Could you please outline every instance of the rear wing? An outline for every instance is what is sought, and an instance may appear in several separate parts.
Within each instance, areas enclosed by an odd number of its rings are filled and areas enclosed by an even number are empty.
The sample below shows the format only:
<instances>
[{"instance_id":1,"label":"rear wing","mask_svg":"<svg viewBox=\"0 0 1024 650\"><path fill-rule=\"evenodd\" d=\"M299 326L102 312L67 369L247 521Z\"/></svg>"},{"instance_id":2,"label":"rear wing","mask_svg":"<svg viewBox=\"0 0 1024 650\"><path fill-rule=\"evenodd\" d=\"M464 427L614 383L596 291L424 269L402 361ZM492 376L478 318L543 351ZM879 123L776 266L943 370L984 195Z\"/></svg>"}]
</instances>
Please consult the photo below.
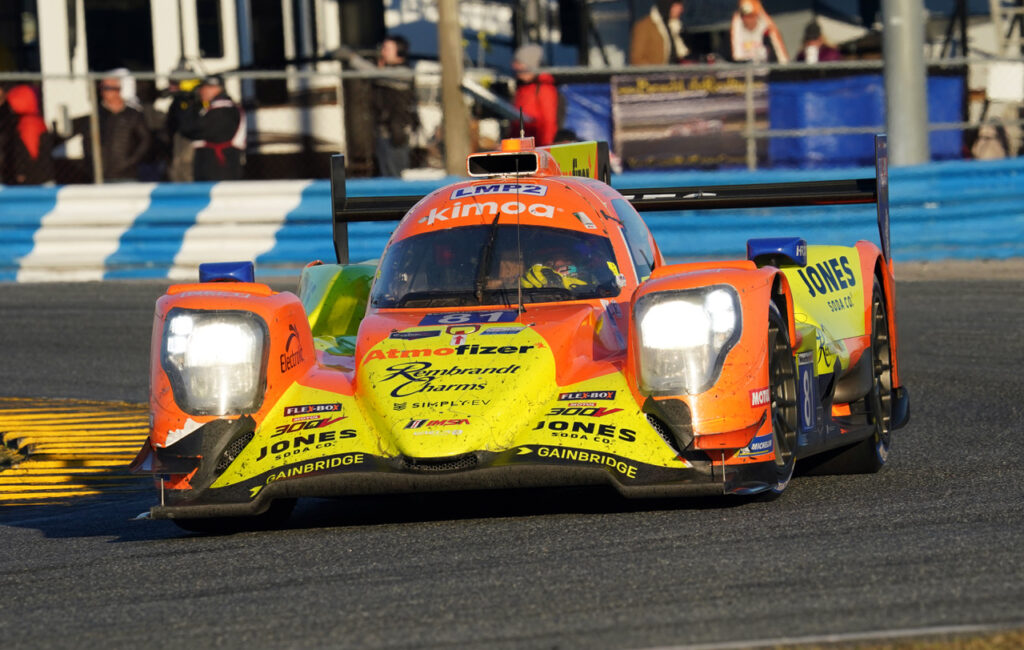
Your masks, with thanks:
<instances>
[{"instance_id":1,"label":"rear wing","mask_svg":"<svg viewBox=\"0 0 1024 650\"><path fill-rule=\"evenodd\" d=\"M874 203L876 207L881 249L885 262L890 261L890 233L887 137L882 134L875 136L875 178L826 181L818 181L691 187L619 189L620 193L640 212L799 206ZM331 158L331 189L333 236L338 263L349 264L348 223L399 220L424 196L346 197L344 156L339 154ZM559 154L570 161L582 154L578 144L548 147L564 171L579 169L575 165L563 167ZM607 158L607 144L598 142L597 152L603 151L604 159L597 157L598 163L587 169L587 176L604 180L608 175L604 162Z\"/></svg>"}]
</instances>

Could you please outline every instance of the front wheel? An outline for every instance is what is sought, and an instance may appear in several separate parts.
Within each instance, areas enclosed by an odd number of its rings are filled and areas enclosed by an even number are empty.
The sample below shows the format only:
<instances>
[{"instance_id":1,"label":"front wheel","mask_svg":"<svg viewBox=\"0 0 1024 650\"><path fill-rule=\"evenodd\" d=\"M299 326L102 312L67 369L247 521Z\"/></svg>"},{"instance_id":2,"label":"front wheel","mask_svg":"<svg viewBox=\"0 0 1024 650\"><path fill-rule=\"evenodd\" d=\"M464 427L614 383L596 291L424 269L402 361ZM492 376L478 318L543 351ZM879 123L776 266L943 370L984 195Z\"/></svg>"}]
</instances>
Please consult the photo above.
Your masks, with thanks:
<instances>
[{"instance_id":1,"label":"front wheel","mask_svg":"<svg viewBox=\"0 0 1024 650\"><path fill-rule=\"evenodd\" d=\"M797 374L793 352L786 325L774 303L770 308L768 335L769 388L770 392L773 446L775 452L776 484L767 491L770 496L780 495L786 488L793 474L796 460L798 418L797 403Z\"/></svg>"}]
</instances>

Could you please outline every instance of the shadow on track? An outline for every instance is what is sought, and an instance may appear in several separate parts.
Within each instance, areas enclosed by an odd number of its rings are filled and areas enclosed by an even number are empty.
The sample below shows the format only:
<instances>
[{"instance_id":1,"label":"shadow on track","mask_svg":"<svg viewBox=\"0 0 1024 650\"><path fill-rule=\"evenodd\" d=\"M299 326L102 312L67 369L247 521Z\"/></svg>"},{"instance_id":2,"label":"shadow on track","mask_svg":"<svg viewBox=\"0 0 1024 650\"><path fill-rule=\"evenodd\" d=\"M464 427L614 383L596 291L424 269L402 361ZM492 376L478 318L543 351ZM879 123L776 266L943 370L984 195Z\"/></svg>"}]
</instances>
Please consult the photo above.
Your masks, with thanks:
<instances>
[{"instance_id":1,"label":"shadow on track","mask_svg":"<svg viewBox=\"0 0 1024 650\"><path fill-rule=\"evenodd\" d=\"M333 498L301 498L290 518L279 530L337 529L474 520L584 515L600 517L650 512L687 510L694 511L731 509L748 504L757 507L750 499L731 497L706 497L650 499L625 499L608 486L424 493ZM199 535L184 531L168 520L135 519L153 505L153 494L120 494L80 498L70 505L42 505L7 508L0 512L0 525L34 529L49 538L110 537L111 543L140 542ZM275 530L249 532L271 533Z\"/></svg>"}]
</instances>

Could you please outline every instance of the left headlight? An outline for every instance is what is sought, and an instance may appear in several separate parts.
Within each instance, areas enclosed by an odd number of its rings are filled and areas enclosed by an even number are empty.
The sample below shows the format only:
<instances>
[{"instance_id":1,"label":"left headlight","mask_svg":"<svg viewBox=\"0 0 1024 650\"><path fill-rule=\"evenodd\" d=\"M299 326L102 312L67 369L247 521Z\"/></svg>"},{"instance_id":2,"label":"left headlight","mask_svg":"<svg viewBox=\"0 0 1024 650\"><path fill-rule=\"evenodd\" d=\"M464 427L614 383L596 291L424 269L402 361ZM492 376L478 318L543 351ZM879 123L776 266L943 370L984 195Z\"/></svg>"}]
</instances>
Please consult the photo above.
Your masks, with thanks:
<instances>
[{"instance_id":1,"label":"left headlight","mask_svg":"<svg viewBox=\"0 0 1024 650\"><path fill-rule=\"evenodd\" d=\"M168 313L165 321L161 353L161 364L170 381L176 402L186 413L198 415L229 415L255 412L261 406L264 394L268 336L266 323L257 314L245 311L204 311L175 308Z\"/></svg>"},{"instance_id":2,"label":"left headlight","mask_svg":"<svg viewBox=\"0 0 1024 650\"><path fill-rule=\"evenodd\" d=\"M640 391L649 394L697 394L710 388L718 378L727 353L740 340L742 316L739 298L735 289L727 285L714 285L696 289L647 294L636 302L634 314L636 324Z\"/></svg>"}]
</instances>

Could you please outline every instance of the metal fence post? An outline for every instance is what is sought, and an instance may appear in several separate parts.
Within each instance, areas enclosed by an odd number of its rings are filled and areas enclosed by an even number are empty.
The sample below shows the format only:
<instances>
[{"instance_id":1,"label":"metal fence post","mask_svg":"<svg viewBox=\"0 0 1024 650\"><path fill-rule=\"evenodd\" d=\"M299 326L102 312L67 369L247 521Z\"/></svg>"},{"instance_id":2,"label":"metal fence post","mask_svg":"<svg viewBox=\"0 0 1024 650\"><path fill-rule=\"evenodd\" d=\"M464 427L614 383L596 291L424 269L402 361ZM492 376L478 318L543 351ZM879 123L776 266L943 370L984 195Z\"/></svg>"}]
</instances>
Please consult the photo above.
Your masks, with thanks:
<instances>
[{"instance_id":1,"label":"metal fence post","mask_svg":"<svg viewBox=\"0 0 1024 650\"><path fill-rule=\"evenodd\" d=\"M748 66L745 71L745 96L746 118L746 140L747 144L746 151L747 164L748 170L753 171L757 169L755 129L755 122L756 118L755 114L753 76L753 70L752 66Z\"/></svg>"},{"instance_id":2,"label":"metal fence post","mask_svg":"<svg viewBox=\"0 0 1024 650\"><path fill-rule=\"evenodd\" d=\"M95 80L90 77L87 81L88 87L88 95L90 106L90 130L91 154L95 184L102 184L104 180L102 164L102 156L99 117L99 104L96 89L96 85Z\"/></svg>"}]
</instances>

